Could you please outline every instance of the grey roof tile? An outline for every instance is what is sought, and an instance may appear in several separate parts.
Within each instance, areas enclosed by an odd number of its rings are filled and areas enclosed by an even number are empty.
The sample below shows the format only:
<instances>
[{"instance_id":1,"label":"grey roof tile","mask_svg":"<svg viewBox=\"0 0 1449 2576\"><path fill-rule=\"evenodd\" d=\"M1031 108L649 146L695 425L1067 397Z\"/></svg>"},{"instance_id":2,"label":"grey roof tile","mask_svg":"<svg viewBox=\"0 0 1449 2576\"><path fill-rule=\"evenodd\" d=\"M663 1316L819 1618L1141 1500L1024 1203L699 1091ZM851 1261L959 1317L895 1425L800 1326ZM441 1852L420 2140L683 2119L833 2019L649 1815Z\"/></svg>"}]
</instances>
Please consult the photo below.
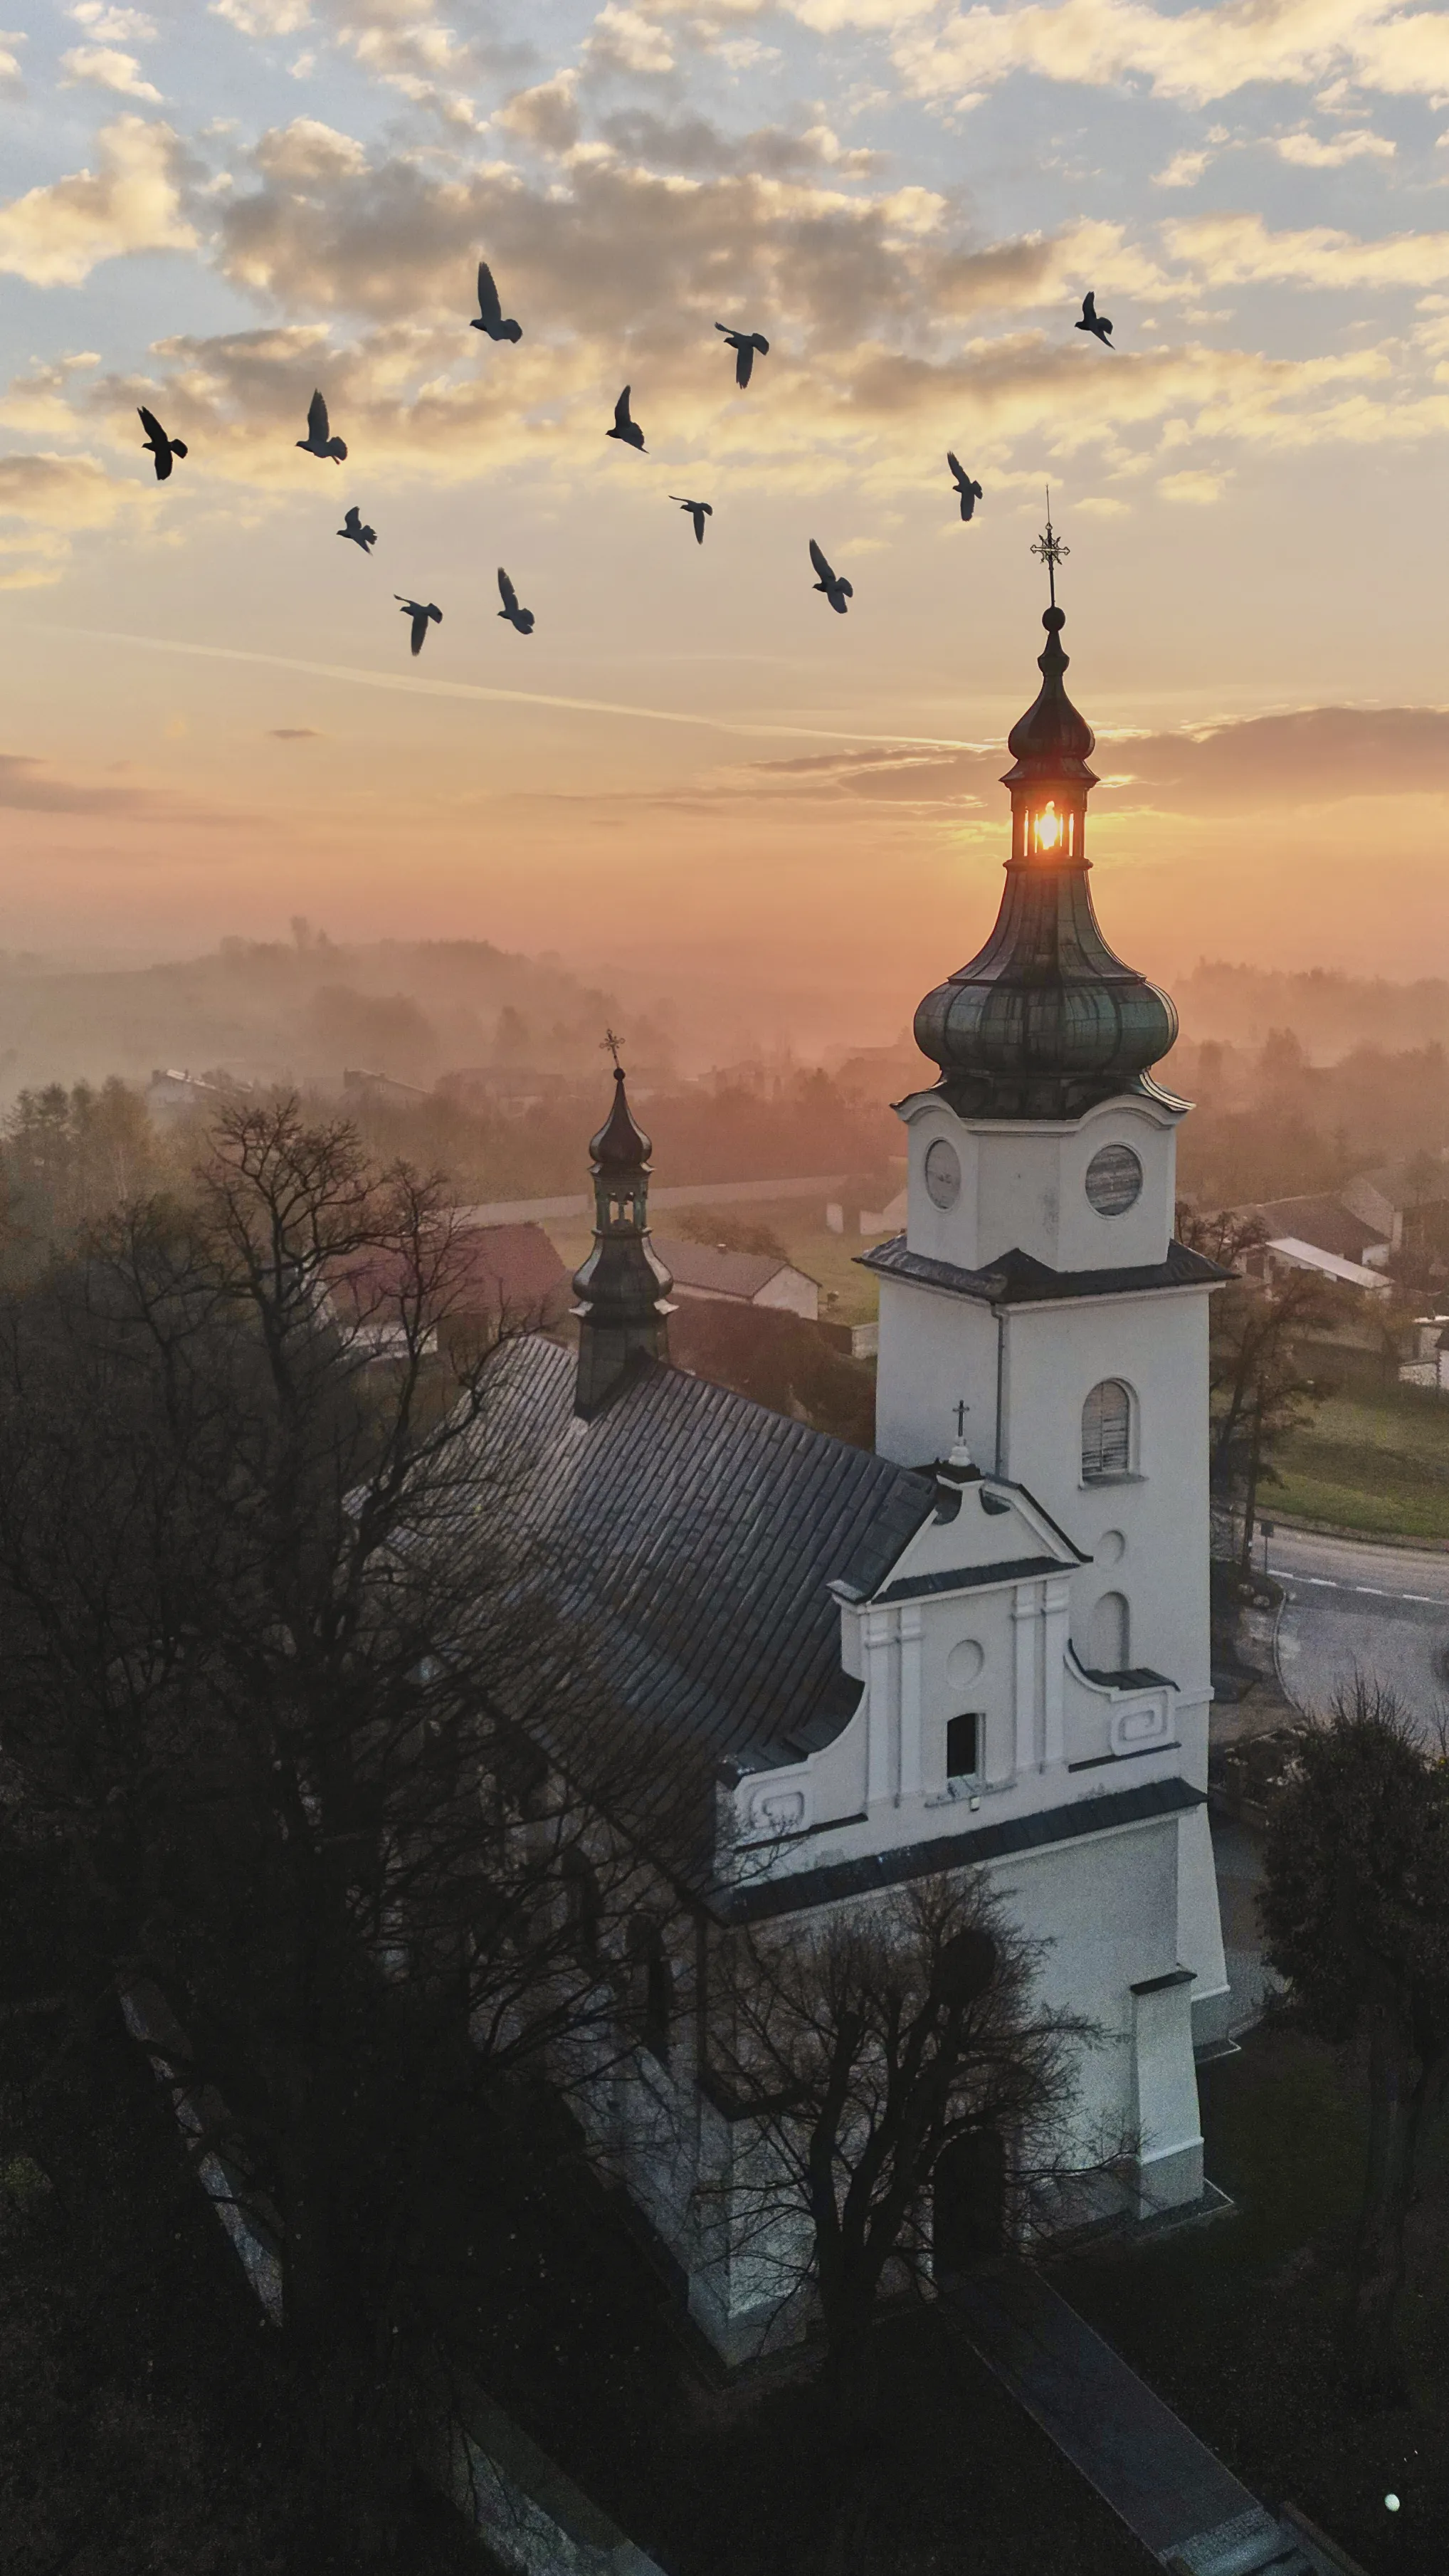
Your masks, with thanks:
<instances>
[{"instance_id":1,"label":"grey roof tile","mask_svg":"<svg viewBox=\"0 0 1449 2576\"><path fill-rule=\"evenodd\" d=\"M841 1671L837 1579L874 1590L936 1505L935 1481L825 1435L710 1382L646 1361L592 1421L574 1414L574 1356L534 1336L503 1346L488 1367L486 1408L476 1438L479 1462L503 1471L509 1511L533 1535L560 1607L590 1641L585 1688L605 1715L656 1745L655 1812L661 1817L682 1784L694 1804L688 1854L669 1827L675 1862L707 1876L714 1781L722 1774L768 1768L828 1742L846 1721L861 1689Z\"/></svg>"}]
</instances>

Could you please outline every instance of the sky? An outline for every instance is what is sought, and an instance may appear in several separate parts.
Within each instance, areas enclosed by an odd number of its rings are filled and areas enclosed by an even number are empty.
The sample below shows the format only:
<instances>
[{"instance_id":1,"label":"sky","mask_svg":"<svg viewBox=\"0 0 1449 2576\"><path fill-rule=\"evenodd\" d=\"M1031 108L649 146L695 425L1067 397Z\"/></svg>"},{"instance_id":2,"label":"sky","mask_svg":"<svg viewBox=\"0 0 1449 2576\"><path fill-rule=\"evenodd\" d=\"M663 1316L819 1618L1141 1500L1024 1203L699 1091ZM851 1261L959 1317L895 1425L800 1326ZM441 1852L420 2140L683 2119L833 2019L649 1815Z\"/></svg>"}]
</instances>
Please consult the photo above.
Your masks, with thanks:
<instances>
[{"instance_id":1,"label":"sky","mask_svg":"<svg viewBox=\"0 0 1449 2576\"><path fill-rule=\"evenodd\" d=\"M1036 690L1045 483L1061 539L1071 691L1100 737L1090 839L1098 913L1120 952L1169 980L1202 956L1417 976L1449 962L1449 644L1441 611L1449 425L1449 13L1370 0L1056 0L462 0L429 18L423 0L85 0L24 19L0 33L0 948L143 956L279 934L302 912L336 937L474 937L657 978L685 1019L729 990L761 1038L884 1044L990 927L1006 850L1003 736ZM468 327L480 256L523 337L498 344ZM345 465L298 451L314 385L349 449ZM164 486L141 447L140 402L189 448ZM771 344L742 393L716 322L761 331ZM855 586L843 618L811 586L810 537ZM647 441L643 456L604 436L625 381ZM497 615L500 563L538 622L526 639ZM395 592L442 608L417 661ZM944 459L951 448L984 489L963 526ZM1073 327L1088 287L1115 327L1110 349ZM336 536L350 504L378 531L371 556ZM712 502L701 547L672 495Z\"/></svg>"}]
</instances>

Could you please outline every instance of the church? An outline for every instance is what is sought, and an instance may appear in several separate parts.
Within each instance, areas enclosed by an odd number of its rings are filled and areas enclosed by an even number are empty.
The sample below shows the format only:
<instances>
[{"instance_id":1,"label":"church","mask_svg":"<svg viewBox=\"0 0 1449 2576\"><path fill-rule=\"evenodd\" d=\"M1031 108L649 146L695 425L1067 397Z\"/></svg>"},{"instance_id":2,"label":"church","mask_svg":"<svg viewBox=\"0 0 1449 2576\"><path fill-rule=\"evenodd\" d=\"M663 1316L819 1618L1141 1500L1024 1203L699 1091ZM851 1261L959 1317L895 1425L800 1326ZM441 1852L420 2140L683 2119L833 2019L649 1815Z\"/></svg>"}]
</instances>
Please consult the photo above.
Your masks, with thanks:
<instances>
[{"instance_id":1,"label":"church","mask_svg":"<svg viewBox=\"0 0 1449 2576\"><path fill-rule=\"evenodd\" d=\"M999 914L984 946L921 1001L914 1033L940 1078L895 1104L908 1138L907 1228L862 1256L880 1286L876 1448L868 1454L669 1365L670 1277L649 1238L650 1144L627 1104L625 1072L593 1146L595 1246L577 1276L578 1351L526 1335L495 1355L490 1420L520 1466L525 1521L565 1567L570 1613L590 1627L608 1683L595 1738L649 1748L626 1823L657 1873L660 1905L631 1928L645 1993L633 2074L596 2107L601 2144L682 2271L693 2315L727 2359L758 2349L774 2306L758 2275L698 2223L699 2188L730 2177L730 2110L709 2082L709 1940L731 1925L767 1917L788 1929L935 1874L981 1872L1041 1952L1043 1998L1107 2034L1081 2069L1082 2126L1135 2139L1134 2215L1192 2209L1204 2191L1194 2052L1218 2035L1227 1988L1206 1802L1209 1703L1208 1300L1222 1273L1173 1239L1176 1130L1188 1107L1151 1077L1177 1035L1171 1001L1107 948L1089 895L1086 832L1094 735L1065 692L1064 613L1052 602L1036 700L1009 735L1010 842ZM687 1948L694 2002L675 2010Z\"/></svg>"}]
</instances>

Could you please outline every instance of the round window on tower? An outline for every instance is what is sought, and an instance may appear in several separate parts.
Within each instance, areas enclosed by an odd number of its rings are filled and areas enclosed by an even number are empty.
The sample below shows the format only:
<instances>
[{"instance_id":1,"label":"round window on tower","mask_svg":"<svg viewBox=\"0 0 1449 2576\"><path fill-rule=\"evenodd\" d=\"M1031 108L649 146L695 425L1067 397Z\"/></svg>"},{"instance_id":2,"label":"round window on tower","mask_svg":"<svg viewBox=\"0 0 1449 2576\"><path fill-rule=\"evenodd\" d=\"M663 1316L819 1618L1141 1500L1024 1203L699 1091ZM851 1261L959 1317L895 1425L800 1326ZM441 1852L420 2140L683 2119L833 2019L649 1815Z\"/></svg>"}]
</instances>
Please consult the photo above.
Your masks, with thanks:
<instances>
[{"instance_id":1,"label":"round window on tower","mask_svg":"<svg viewBox=\"0 0 1449 2576\"><path fill-rule=\"evenodd\" d=\"M1143 1169L1137 1154L1126 1144L1108 1144L1099 1149L1089 1162L1085 1178L1086 1195L1093 1208L1103 1216L1114 1217L1129 1211L1140 1195L1143 1183Z\"/></svg>"},{"instance_id":2,"label":"round window on tower","mask_svg":"<svg viewBox=\"0 0 1449 2576\"><path fill-rule=\"evenodd\" d=\"M924 1159L924 1175L928 1193L934 1205L944 1210L953 1206L959 1197L961 1182L961 1167L955 1148L945 1138L938 1138L930 1146Z\"/></svg>"}]
</instances>

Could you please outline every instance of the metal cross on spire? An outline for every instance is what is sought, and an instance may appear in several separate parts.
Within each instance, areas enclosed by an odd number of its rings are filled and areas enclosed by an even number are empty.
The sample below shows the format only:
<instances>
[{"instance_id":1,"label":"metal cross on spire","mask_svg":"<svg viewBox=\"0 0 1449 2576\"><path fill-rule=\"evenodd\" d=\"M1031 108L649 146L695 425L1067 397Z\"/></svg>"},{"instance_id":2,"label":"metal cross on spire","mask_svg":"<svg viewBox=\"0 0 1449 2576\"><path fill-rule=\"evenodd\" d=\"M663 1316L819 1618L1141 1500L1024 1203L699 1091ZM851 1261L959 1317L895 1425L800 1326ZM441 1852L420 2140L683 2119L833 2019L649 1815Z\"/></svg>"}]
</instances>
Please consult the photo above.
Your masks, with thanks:
<instances>
[{"instance_id":1,"label":"metal cross on spire","mask_svg":"<svg viewBox=\"0 0 1449 2576\"><path fill-rule=\"evenodd\" d=\"M600 1050L610 1052L616 1071L620 1068L620 1050L623 1040L608 1026Z\"/></svg>"},{"instance_id":2,"label":"metal cross on spire","mask_svg":"<svg viewBox=\"0 0 1449 2576\"><path fill-rule=\"evenodd\" d=\"M1055 609L1055 570L1069 554L1070 549L1057 538L1050 517L1050 493L1048 484L1046 488L1047 514L1046 527L1039 539L1032 544L1030 551L1039 558L1048 572L1050 604Z\"/></svg>"}]
</instances>

